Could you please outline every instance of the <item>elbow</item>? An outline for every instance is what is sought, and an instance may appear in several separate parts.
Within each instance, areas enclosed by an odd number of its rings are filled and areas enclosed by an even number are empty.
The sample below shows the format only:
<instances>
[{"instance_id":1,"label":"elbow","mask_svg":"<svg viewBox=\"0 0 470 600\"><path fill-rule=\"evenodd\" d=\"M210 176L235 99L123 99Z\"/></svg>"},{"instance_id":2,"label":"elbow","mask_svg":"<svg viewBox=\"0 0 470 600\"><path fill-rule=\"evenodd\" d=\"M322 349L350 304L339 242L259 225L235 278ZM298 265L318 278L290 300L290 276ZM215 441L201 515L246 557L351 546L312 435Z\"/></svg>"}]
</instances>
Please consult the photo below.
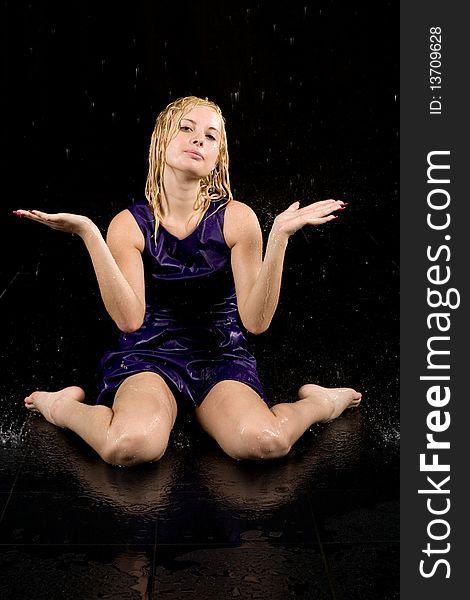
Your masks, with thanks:
<instances>
[{"instance_id":1,"label":"elbow","mask_svg":"<svg viewBox=\"0 0 470 600\"><path fill-rule=\"evenodd\" d=\"M140 328L141 325L137 326L129 325L120 325L122 326L118 326L120 331L123 333L132 333L136 331Z\"/></svg>"},{"instance_id":2,"label":"elbow","mask_svg":"<svg viewBox=\"0 0 470 600\"><path fill-rule=\"evenodd\" d=\"M134 320L124 321L120 322L116 321L116 324L121 332L124 333L132 333L140 329L143 323L143 319L137 319L139 320Z\"/></svg>"},{"instance_id":3,"label":"elbow","mask_svg":"<svg viewBox=\"0 0 470 600\"><path fill-rule=\"evenodd\" d=\"M246 310L246 306L242 306L238 311L241 322L246 330L253 335L259 335L265 332L270 326L273 315L269 311L255 310L257 311L250 310Z\"/></svg>"},{"instance_id":4,"label":"elbow","mask_svg":"<svg viewBox=\"0 0 470 600\"><path fill-rule=\"evenodd\" d=\"M265 332L269 327L270 323L268 322L266 323L262 323L252 324L248 326L246 326L246 328L248 332L254 335L259 335Z\"/></svg>"},{"instance_id":5,"label":"elbow","mask_svg":"<svg viewBox=\"0 0 470 600\"><path fill-rule=\"evenodd\" d=\"M121 332L126 333L132 333L140 329L144 323L145 317L146 312L144 307L140 307L136 310L130 311L126 313L118 315L114 320L117 326Z\"/></svg>"}]
</instances>

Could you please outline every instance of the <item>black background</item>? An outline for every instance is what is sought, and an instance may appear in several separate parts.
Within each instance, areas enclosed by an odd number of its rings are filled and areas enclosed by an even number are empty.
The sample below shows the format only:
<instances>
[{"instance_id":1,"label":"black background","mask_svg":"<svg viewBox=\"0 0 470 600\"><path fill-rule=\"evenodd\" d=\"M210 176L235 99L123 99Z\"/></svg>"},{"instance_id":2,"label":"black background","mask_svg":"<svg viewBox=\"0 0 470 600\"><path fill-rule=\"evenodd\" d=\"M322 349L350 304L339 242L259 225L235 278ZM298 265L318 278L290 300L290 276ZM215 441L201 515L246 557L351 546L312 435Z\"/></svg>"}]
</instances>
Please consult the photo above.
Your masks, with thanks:
<instances>
[{"instance_id":1,"label":"black background","mask_svg":"<svg viewBox=\"0 0 470 600\"><path fill-rule=\"evenodd\" d=\"M149 140L157 114L171 101L188 93L210 98L220 105L226 118L234 197L251 205L257 213L266 239L273 217L298 198L302 204L331 197L350 202L337 221L320 228L305 228L292 238L287 252L280 306L268 334L252 339L266 391L278 401L292 395L306 379L327 385L348 385L364 391L365 406L380 418L391 408L397 411L398 312L398 7L393 3L352 4L326 1L285 4L278 8L268 2L228 3L177 3L139 2L132 4L31 2L6 4L7 86L5 117L8 156L1 224L3 289L17 272L30 273L48 294L38 298L30 288L31 345L41 351L29 383L33 388L54 378L54 385L70 382L71 373L82 386L96 378L97 361L117 333L101 302L92 268L80 239L44 228L10 214L16 207L85 214L97 223L104 235L113 215L144 194ZM34 318L48 323L47 343L34 328Z\"/></svg>"}]
</instances>

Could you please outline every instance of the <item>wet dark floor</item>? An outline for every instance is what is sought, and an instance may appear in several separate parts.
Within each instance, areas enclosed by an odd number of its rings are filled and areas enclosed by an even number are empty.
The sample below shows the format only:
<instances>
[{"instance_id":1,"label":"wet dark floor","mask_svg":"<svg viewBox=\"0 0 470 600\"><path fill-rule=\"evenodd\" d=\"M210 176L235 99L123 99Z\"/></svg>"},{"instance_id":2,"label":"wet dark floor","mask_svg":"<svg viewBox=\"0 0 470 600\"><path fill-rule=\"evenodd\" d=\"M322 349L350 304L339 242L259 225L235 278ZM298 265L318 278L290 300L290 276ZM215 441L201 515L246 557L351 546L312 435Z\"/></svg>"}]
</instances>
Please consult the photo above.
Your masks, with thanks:
<instances>
[{"instance_id":1,"label":"wet dark floor","mask_svg":"<svg viewBox=\"0 0 470 600\"><path fill-rule=\"evenodd\" d=\"M361 410L347 413L331 424L312 426L284 459L271 462L237 462L229 458L197 427L190 414L179 413L167 453L158 464L126 469L107 466L72 433L57 428L23 409L23 397L35 389L56 389L68 384L82 385L91 401L97 381L97 360L114 333L95 289L91 271L74 239L63 236L48 252L62 251L62 263L81 261L58 274L50 265L49 256L31 261L4 281L0 303L6 322L1 353L0 538L0 594L2 598L66 598L71 599L190 598L218 600L224 598L380 600L398 598L399 541L398 402L396 319L391 295L375 311L366 294L358 295L354 304L346 297L337 311L334 296L324 311L336 314L335 327L329 331L313 324L298 333L296 315L286 312L284 295L272 332L252 340L258 355L260 375L274 401L294 400L297 387L309 380L327 385L350 385L365 392ZM351 316L364 308L365 320Z\"/></svg>"}]
</instances>

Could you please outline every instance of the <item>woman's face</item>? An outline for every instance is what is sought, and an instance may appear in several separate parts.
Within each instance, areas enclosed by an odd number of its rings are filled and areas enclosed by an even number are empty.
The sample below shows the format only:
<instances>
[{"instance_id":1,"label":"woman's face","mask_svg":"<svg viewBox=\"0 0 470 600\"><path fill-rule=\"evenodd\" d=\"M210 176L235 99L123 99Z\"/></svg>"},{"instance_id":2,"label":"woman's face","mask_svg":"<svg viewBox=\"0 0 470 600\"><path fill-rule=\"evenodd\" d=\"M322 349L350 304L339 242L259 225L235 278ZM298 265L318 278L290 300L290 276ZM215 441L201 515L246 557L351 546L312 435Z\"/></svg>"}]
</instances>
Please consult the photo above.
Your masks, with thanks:
<instances>
[{"instance_id":1,"label":"woman's face","mask_svg":"<svg viewBox=\"0 0 470 600\"><path fill-rule=\"evenodd\" d=\"M218 159L221 137L221 120L218 114L212 108L205 106L195 106L186 112L179 125L178 129L168 144L166 150L166 166L200 178L206 177L215 167Z\"/></svg>"}]
</instances>

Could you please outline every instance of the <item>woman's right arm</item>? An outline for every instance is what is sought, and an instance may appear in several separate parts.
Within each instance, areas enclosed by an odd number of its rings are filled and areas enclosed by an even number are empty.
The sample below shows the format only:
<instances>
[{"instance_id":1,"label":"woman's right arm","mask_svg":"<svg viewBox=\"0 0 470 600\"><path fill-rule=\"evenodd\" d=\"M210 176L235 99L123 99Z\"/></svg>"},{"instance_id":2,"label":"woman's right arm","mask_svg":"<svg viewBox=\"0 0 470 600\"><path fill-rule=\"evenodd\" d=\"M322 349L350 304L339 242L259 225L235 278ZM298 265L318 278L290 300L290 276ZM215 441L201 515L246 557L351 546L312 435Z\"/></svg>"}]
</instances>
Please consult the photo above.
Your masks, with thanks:
<instances>
[{"instance_id":1,"label":"woman's right arm","mask_svg":"<svg viewBox=\"0 0 470 600\"><path fill-rule=\"evenodd\" d=\"M87 217L66 213L50 214L35 210L31 211L18 210L16 214L46 225L53 229L75 234L82 238L90 255L105 308L120 330L124 332L136 331L142 325L145 314L145 287L143 263L141 253L144 247L144 237L131 213L127 209L119 213L111 221L105 242L98 227Z\"/></svg>"},{"instance_id":2,"label":"woman's right arm","mask_svg":"<svg viewBox=\"0 0 470 600\"><path fill-rule=\"evenodd\" d=\"M132 215L128 210L124 210L114 217L109 226L105 242L98 228L93 222L80 234L90 255L97 278L100 291L106 310L122 332L133 332L140 328L143 322L145 314L145 287L143 261L141 253L144 247L144 237Z\"/></svg>"}]
</instances>

